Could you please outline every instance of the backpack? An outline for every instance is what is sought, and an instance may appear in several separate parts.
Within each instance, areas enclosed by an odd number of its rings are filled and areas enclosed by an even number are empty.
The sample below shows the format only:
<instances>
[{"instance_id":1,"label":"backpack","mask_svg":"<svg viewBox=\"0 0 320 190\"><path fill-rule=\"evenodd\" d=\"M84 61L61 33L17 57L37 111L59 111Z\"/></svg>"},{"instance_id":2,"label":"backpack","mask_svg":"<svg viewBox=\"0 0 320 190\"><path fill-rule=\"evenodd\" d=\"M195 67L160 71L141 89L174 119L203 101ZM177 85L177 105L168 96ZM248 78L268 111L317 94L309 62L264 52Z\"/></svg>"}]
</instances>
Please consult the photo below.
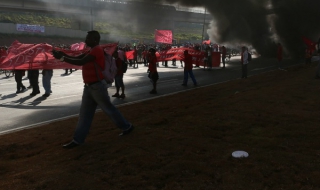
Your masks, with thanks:
<instances>
[{"instance_id":1,"label":"backpack","mask_svg":"<svg viewBox=\"0 0 320 190\"><path fill-rule=\"evenodd\" d=\"M105 69L103 70L99 67L102 71L103 77L104 75L104 80L109 84L113 83L114 81L115 76L117 73L117 69L115 60L111 55L107 54L105 54L105 61L104 59L105 63L104 62L105 66ZM97 64L95 62L95 69Z\"/></svg>"},{"instance_id":2,"label":"backpack","mask_svg":"<svg viewBox=\"0 0 320 190\"><path fill-rule=\"evenodd\" d=\"M124 61L122 61L122 72L125 73L126 73L128 66L128 64Z\"/></svg>"},{"instance_id":3,"label":"backpack","mask_svg":"<svg viewBox=\"0 0 320 190\"><path fill-rule=\"evenodd\" d=\"M248 51L248 62L252 60L252 56Z\"/></svg>"}]
</instances>

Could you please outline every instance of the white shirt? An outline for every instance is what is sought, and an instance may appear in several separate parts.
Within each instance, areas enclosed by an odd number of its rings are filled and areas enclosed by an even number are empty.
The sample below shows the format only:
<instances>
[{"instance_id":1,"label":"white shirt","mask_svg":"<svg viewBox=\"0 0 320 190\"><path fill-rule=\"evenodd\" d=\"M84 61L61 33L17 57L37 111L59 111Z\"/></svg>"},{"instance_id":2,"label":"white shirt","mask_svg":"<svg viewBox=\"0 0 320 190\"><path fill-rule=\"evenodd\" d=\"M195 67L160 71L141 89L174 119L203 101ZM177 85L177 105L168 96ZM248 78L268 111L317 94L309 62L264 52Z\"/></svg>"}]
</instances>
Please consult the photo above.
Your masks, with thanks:
<instances>
[{"instance_id":1,"label":"white shirt","mask_svg":"<svg viewBox=\"0 0 320 190\"><path fill-rule=\"evenodd\" d=\"M248 64L248 52L246 49L243 53L243 64Z\"/></svg>"}]
</instances>

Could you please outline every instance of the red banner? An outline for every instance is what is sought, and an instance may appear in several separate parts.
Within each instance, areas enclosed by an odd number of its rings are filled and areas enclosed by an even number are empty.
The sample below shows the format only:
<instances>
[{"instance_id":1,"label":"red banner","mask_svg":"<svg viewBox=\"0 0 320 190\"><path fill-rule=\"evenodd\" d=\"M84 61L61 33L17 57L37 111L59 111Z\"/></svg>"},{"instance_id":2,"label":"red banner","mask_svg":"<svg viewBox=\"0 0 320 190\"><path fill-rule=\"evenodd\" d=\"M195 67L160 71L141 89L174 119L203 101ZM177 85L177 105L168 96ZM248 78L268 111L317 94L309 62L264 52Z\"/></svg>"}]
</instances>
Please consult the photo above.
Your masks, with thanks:
<instances>
[{"instance_id":1,"label":"red banner","mask_svg":"<svg viewBox=\"0 0 320 190\"><path fill-rule=\"evenodd\" d=\"M170 61L174 59L179 60L183 60L184 58L184 51L188 49L188 53L192 56L193 64L199 65L203 65L204 56L204 52L192 49L186 48L172 48L172 49L164 51L160 51L158 55L157 56L157 60L160 61L166 61L164 60Z\"/></svg>"},{"instance_id":2,"label":"red banner","mask_svg":"<svg viewBox=\"0 0 320 190\"><path fill-rule=\"evenodd\" d=\"M188 50L188 52L192 57L193 64L202 66L204 62L204 58L205 52L188 48L171 48L171 49L158 52L156 52L157 60L158 62L165 61L171 61L174 59L179 60L183 60L184 58L184 51L187 50ZM219 67L220 65L220 52L212 52L212 66L215 67ZM133 59L134 56L133 55L134 51L127 51L126 54L128 60Z\"/></svg>"},{"instance_id":3,"label":"red banner","mask_svg":"<svg viewBox=\"0 0 320 190\"><path fill-rule=\"evenodd\" d=\"M164 51L157 52L157 60L158 62L168 60L166 61L170 61L174 59L179 60L183 60L184 58L184 51L188 49L188 53L192 56L192 64L197 65L203 66L204 64L204 60L205 52L188 48L172 48L172 49ZM220 52L212 52L212 66L215 67L219 67L220 65Z\"/></svg>"},{"instance_id":4,"label":"red banner","mask_svg":"<svg viewBox=\"0 0 320 190\"><path fill-rule=\"evenodd\" d=\"M73 65L63 62L61 62L53 57L52 52L53 49L51 45L43 43L41 44L23 44L17 41L14 41L7 51L2 51L0 55L0 68L9 70L20 69L26 69L24 70L33 69L64 69L69 68L80 69L83 67ZM56 50L65 52L68 55L73 56L77 56L86 52L90 49L85 47L85 49L76 51L60 49L61 48L55 48ZM117 42L112 44L101 45L105 52L111 55L115 50L117 46Z\"/></svg>"},{"instance_id":5,"label":"red banner","mask_svg":"<svg viewBox=\"0 0 320 190\"><path fill-rule=\"evenodd\" d=\"M23 44L16 41L9 47L8 51L0 51L0 68L9 70L18 69L26 69L24 70L33 69L63 69L70 68L81 69L81 66L76 66L63 62L61 62L52 56L52 46L48 44ZM198 65L203 65L204 59L204 52L188 48L173 48L171 49L157 52L157 58L158 62L168 60L166 61L170 61L174 59L179 60L184 60L184 51L188 50L189 54L192 56L193 64ZM88 48L81 50L75 51L56 48L57 51L62 51L71 56L76 56L84 53L90 49ZM117 46L117 42L112 44L107 44L101 45L105 52L111 55L115 50ZM130 51L125 53L128 59L134 59L134 51ZM221 60L218 56L217 60ZM219 61L215 62L220 63Z\"/></svg>"},{"instance_id":6,"label":"red banner","mask_svg":"<svg viewBox=\"0 0 320 190\"><path fill-rule=\"evenodd\" d=\"M168 44L172 44L172 31L170 30L155 30L155 42Z\"/></svg>"}]
</instances>

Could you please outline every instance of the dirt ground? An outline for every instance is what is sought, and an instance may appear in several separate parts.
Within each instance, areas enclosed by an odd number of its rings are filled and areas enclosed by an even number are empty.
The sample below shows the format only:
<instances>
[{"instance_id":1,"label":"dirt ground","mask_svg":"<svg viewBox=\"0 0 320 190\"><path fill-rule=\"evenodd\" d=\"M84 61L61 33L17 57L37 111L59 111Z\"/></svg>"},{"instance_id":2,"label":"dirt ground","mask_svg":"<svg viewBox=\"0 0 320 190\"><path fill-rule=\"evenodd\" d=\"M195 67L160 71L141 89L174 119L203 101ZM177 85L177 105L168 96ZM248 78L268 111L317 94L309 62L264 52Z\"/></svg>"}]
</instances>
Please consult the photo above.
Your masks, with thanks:
<instances>
[{"instance_id":1,"label":"dirt ground","mask_svg":"<svg viewBox=\"0 0 320 190\"><path fill-rule=\"evenodd\" d=\"M0 189L9 190L27 190L58 189L69 190L131 189L156 190L160 189L171 190L201 190L210 189L229 190L238 189L251 190L286 189L290 190L303 189L320 189L320 127L320 80L314 79L316 63L309 67L300 64L285 71L277 70L259 75L194 90L161 98L121 107L119 109L127 119L135 125L135 130L129 136L119 137L120 130L115 127L104 113L97 113L85 145L69 150L62 149L62 145L70 141L78 118L70 119L1 136L0 147ZM231 154L237 150L243 150L249 153L248 158L233 158Z\"/></svg>"}]
</instances>

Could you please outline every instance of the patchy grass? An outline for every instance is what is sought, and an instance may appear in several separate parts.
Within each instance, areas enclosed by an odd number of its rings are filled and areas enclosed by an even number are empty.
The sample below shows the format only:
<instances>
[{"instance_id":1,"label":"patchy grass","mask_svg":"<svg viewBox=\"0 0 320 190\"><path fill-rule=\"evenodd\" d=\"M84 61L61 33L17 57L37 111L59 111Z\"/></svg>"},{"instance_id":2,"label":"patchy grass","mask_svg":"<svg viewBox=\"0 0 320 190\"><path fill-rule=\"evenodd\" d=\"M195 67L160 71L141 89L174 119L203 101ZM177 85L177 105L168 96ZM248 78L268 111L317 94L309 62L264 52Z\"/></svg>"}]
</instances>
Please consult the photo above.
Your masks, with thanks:
<instances>
[{"instance_id":1,"label":"patchy grass","mask_svg":"<svg viewBox=\"0 0 320 190\"><path fill-rule=\"evenodd\" d=\"M115 127L104 113L97 113L89 135L84 145L71 150L64 150L61 145L71 140L77 117L39 127L1 136L0 151L0 189L162 189L189 190L202 189L217 189L221 190L240 189L318 189L320 185L320 143L319 139L320 91L319 80L314 79L315 64L311 67L298 66L290 68L287 72L278 70L242 80L237 80L191 91L135 104L119 108L126 118L136 126L133 133L124 137L117 137L120 130ZM237 159L232 157L231 153L236 150L246 150L249 154L249 158Z\"/></svg>"}]
</instances>

